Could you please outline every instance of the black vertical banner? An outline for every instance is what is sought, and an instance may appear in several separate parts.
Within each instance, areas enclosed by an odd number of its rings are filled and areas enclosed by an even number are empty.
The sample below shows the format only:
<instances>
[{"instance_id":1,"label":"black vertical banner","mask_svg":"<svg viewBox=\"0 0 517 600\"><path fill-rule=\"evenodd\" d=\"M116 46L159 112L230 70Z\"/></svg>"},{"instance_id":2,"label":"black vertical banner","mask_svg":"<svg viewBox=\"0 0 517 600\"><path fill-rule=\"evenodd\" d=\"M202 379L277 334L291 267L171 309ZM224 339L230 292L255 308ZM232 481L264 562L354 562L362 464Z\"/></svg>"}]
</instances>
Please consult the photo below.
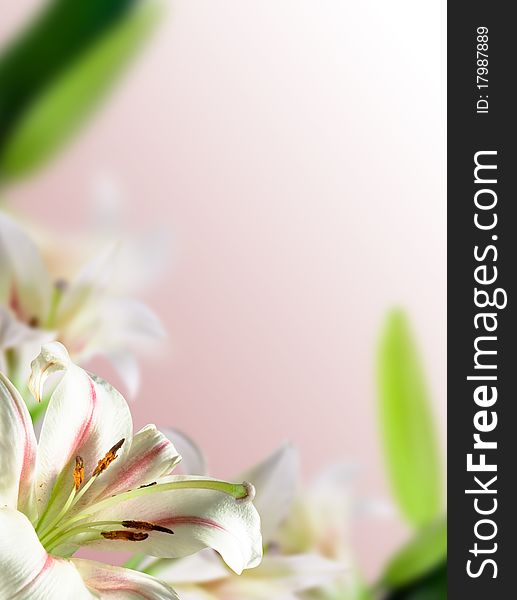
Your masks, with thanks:
<instances>
[{"instance_id":1,"label":"black vertical banner","mask_svg":"<svg viewBox=\"0 0 517 600\"><path fill-rule=\"evenodd\" d=\"M516 553L517 531L517 333L516 325L517 281L517 132L515 112L517 105L515 78L517 54L512 2L449 2L448 15L448 581L450 598L476 600L517 598L517 566Z\"/></svg>"}]
</instances>

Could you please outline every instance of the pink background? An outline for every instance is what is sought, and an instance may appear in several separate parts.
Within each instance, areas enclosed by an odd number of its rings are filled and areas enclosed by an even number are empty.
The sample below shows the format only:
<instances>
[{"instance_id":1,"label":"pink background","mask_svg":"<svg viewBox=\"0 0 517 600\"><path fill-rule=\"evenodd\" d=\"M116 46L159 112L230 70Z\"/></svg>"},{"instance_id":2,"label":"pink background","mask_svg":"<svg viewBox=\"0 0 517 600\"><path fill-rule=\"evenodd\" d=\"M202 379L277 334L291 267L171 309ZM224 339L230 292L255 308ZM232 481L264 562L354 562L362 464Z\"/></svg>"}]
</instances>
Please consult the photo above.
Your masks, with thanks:
<instances>
[{"instance_id":1,"label":"pink background","mask_svg":"<svg viewBox=\"0 0 517 600\"><path fill-rule=\"evenodd\" d=\"M125 195L127 227L136 233L160 225L167 228L171 241L169 266L160 283L144 294L165 323L170 339L159 358L144 361L143 388L133 407L136 426L151 422L185 429L205 448L214 474L231 477L288 438L300 447L307 477L340 458L360 464L359 492L372 498L389 499L376 423L373 368L376 339L387 309L395 303L408 308L421 346L444 438L446 357L445 84L445 2L319 1L184 0L172 2L158 34L97 118L51 167L7 193L12 203L58 231L80 229L88 213L93 181L102 173L117 180ZM354 542L366 571L371 575L405 535L403 526L394 518L379 521L361 520L356 529ZM4 6L0 35L9 35L39 2L23 0Z\"/></svg>"}]
</instances>

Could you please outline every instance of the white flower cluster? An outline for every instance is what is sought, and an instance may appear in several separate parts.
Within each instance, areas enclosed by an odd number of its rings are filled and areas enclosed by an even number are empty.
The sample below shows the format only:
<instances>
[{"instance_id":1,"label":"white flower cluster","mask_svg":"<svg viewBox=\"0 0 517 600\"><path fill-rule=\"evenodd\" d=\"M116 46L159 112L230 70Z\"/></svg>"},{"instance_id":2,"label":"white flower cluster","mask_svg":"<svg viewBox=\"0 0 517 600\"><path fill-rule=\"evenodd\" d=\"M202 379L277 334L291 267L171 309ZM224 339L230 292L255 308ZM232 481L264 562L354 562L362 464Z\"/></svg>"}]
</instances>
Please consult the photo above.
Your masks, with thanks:
<instances>
[{"instance_id":1,"label":"white flower cluster","mask_svg":"<svg viewBox=\"0 0 517 600\"><path fill-rule=\"evenodd\" d=\"M33 240L14 218L0 213L0 532L0 599L61 600L86 598L127 599L134 598L200 600L291 600L303 598L357 598L347 543L350 501L348 480L339 470L320 478L309 490L301 490L298 454L288 443L231 483L210 478L202 452L188 437L173 429L162 433L152 424L134 433L129 408L123 396L108 383L79 366L96 354L110 358L131 393L139 388L135 351L164 336L159 320L146 306L129 296L130 288L115 284L117 249L112 245L79 270L70 258L78 253L53 253ZM77 558L75 553L82 547L136 552L124 568ZM45 414L38 441L30 420ZM171 474L182 457L183 475Z\"/></svg>"}]
</instances>

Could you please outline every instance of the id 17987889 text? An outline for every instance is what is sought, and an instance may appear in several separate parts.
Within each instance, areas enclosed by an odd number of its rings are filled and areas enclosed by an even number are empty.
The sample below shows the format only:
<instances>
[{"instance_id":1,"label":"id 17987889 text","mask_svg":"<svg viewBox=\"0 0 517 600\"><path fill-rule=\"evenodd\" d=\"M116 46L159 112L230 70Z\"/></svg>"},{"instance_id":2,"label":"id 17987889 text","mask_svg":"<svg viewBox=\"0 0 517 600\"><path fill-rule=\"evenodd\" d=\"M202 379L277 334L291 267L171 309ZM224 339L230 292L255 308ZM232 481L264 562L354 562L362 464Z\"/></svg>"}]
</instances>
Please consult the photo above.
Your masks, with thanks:
<instances>
[{"instance_id":1,"label":"id 17987889 text","mask_svg":"<svg viewBox=\"0 0 517 600\"><path fill-rule=\"evenodd\" d=\"M487 27L482 26L477 28L477 35L476 39L477 43L476 48L476 78L477 90L476 94L477 98L476 103L476 114L488 114L488 31Z\"/></svg>"}]
</instances>

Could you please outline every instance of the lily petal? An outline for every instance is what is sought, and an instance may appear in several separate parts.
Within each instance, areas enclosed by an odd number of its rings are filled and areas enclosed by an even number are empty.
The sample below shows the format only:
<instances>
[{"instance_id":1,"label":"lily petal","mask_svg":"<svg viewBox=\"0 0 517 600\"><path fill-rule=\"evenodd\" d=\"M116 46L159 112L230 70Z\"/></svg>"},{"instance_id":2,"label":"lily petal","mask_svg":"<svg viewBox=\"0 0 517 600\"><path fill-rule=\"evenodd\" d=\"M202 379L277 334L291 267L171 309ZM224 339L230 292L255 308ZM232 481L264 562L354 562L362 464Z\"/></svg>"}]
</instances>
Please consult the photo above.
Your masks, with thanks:
<instances>
[{"instance_id":1,"label":"lily petal","mask_svg":"<svg viewBox=\"0 0 517 600\"><path fill-rule=\"evenodd\" d=\"M40 510L44 508L55 485L59 478L68 478L70 484L61 486L63 495L68 495L71 491L73 464L77 455L83 459L85 472L88 476L92 474L98 462L112 446L122 440L128 440L128 445L123 444L118 451L120 461L126 455L132 434L132 420L126 401L113 387L103 380L88 373L72 363L65 348L57 341L44 346L39 356L33 361L30 386L36 396L41 396L45 379L49 373L61 372L61 378L52 393L41 431L38 453L37 472L37 494ZM87 493L95 495L95 483Z\"/></svg>"},{"instance_id":2,"label":"lily petal","mask_svg":"<svg viewBox=\"0 0 517 600\"><path fill-rule=\"evenodd\" d=\"M351 488L355 472L355 468L351 465L338 464L330 467L321 475L317 479L314 484L296 498L289 515L282 525L276 537L276 541L284 553L292 554L294 553L314 551L330 559L341 560L348 560L348 548L346 541L350 536L350 516L354 511L355 500Z\"/></svg>"},{"instance_id":3,"label":"lily petal","mask_svg":"<svg viewBox=\"0 0 517 600\"><path fill-rule=\"evenodd\" d=\"M297 450L290 444L286 443L263 461L246 472L238 476L235 480L248 481L254 485L256 492L254 503L261 517L261 526L264 543L268 544L273 538L277 531L280 524L288 514L299 484L300 474L299 456ZM170 428L163 430L168 438L172 440L182 456L181 468L188 474L204 475L208 472L205 458L198 445L185 434L177 430Z\"/></svg>"},{"instance_id":4,"label":"lily petal","mask_svg":"<svg viewBox=\"0 0 517 600\"><path fill-rule=\"evenodd\" d=\"M82 268L72 282L67 286L62 295L57 314L56 320L62 324L67 324L74 319L76 315L83 313L88 306L92 301L99 302L99 295L104 292L113 276L115 267L115 258L118 248L118 244L114 243L107 246Z\"/></svg>"},{"instance_id":5,"label":"lily petal","mask_svg":"<svg viewBox=\"0 0 517 600\"><path fill-rule=\"evenodd\" d=\"M221 600L220 597L206 591L202 587L195 585L189 585L181 585L176 588L180 596L181 600Z\"/></svg>"},{"instance_id":6,"label":"lily petal","mask_svg":"<svg viewBox=\"0 0 517 600\"><path fill-rule=\"evenodd\" d=\"M163 339L166 335L160 320L152 310L140 301L128 298L110 298L98 306L98 313L96 319L97 328L95 330L96 334L91 337L88 350L93 353L99 351L109 353L125 351L143 351L152 349L158 339Z\"/></svg>"},{"instance_id":7,"label":"lily petal","mask_svg":"<svg viewBox=\"0 0 517 600\"><path fill-rule=\"evenodd\" d=\"M347 567L343 562L330 560L316 554L303 554L286 556L270 554L264 557L260 567L246 574L242 579L262 579L272 582L277 586L291 592L299 592L331 583L339 577L343 577L347 572Z\"/></svg>"},{"instance_id":8,"label":"lily petal","mask_svg":"<svg viewBox=\"0 0 517 600\"><path fill-rule=\"evenodd\" d=\"M192 481L200 479L177 476L162 479L157 485L138 491L142 494L125 500L115 498L102 501L110 507L100 509L95 515L95 520L106 521L138 520L153 523L173 530L173 534L156 531L149 532L148 538L142 541L102 540L94 543L108 550L118 549L143 552L152 556L173 558L186 556L207 547L213 548L221 555L230 568L239 574L246 568L251 568L259 564L262 556L262 544L259 515L251 502L236 499L225 492L195 487ZM169 489L162 483L178 483L189 487ZM206 477L205 481L216 482Z\"/></svg>"},{"instance_id":9,"label":"lily petal","mask_svg":"<svg viewBox=\"0 0 517 600\"><path fill-rule=\"evenodd\" d=\"M18 507L29 512L34 487L34 479L37 445L32 423L25 403L16 389L4 375L0 373L0 504L14 509Z\"/></svg>"},{"instance_id":10,"label":"lily petal","mask_svg":"<svg viewBox=\"0 0 517 600\"><path fill-rule=\"evenodd\" d=\"M14 317L5 307L0 306L0 349L10 349L28 343L41 340L44 336L48 341L48 333L28 326Z\"/></svg>"},{"instance_id":11,"label":"lily petal","mask_svg":"<svg viewBox=\"0 0 517 600\"><path fill-rule=\"evenodd\" d=\"M109 356L114 353L135 352L140 352L152 349L157 340L165 338L165 333L162 325L156 314L144 304L136 300L127 298L100 297L82 308L73 320L66 327L67 345L76 349L76 351L83 359L98 353L103 353Z\"/></svg>"},{"instance_id":12,"label":"lily petal","mask_svg":"<svg viewBox=\"0 0 517 600\"><path fill-rule=\"evenodd\" d=\"M287 516L298 488L300 476L300 469L298 452L291 444L285 444L263 461L245 473L241 475L236 479L252 482L256 490L254 504L260 514L263 539L265 544L271 542L281 523Z\"/></svg>"},{"instance_id":13,"label":"lily petal","mask_svg":"<svg viewBox=\"0 0 517 600\"><path fill-rule=\"evenodd\" d=\"M135 395L139 382L139 371L134 355L152 351L156 346L157 341L165 337L164 329L155 313L142 303L129 298L97 297L94 302L90 302L66 325L64 341L76 359L83 362L98 354L106 356L122 378L125 385L130 394Z\"/></svg>"},{"instance_id":14,"label":"lily petal","mask_svg":"<svg viewBox=\"0 0 517 600\"><path fill-rule=\"evenodd\" d=\"M204 455L200 448L191 438L181 431L171 428L162 429L163 433L172 441L180 454L182 458L181 463L182 472L188 475L208 475L207 463ZM248 481L253 481L250 479L244 479Z\"/></svg>"},{"instance_id":15,"label":"lily petal","mask_svg":"<svg viewBox=\"0 0 517 600\"><path fill-rule=\"evenodd\" d=\"M292 594L335 582L337 578L341 578L348 572L344 563L326 559L316 554L304 554L288 556L267 554L257 568L246 572L238 578L223 568L221 562L213 552L205 550L197 554L178 561L161 560L152 572L156 576L168 582L183 593L182 586L203 585L204 589L212 591L217 598L284 598L286 594ZM193 587L192 594L197 590Z\"/></svg>"},{"instance_id":16,"label":"lily petal","mask_svg":"<svg viewBox=\"0 0 517 600\"><path fill-rule=\"evenodd\" d=\"M240 600L244 598L251 600L260 600L272 598L276 600L294 600L299 598L298 594L316 587L334 582L338 576L342 576L346 571L342 564L324 559L317 555L279 556L270 555L265 557L262 563L257 569L247 572L240 577L235 576L211 583L204 586L206 590L213 594L215 598L223 598L227 600Z\"/></svg>"},{"instance_id":17,"label":"lily petal","mask_svg":"<svg viewBox=\"0 0 517 600\"><path fill-rule=\"evenodd\" d=\"M5 303L7 299L15 311L26 321L34 320L43 321L47 316L49 311L52 285L42 258L37 248L23 230L13 219L2 213L0 217L0 251L2 272L0 276L0 300ZM9 299L4 296L10 294Z\"/></svg>"},{"instance_id":18,"label":"lily petal","mask_svg":"<svg viewBox=\"0 0 517 600\"><path fill-rule=\"evenodd\" d=\"M55 339L55 333L51 331L30 327L20 321L5 307L0 306L0 371L8 371L10 379L23 394L28 405L31 404L32 399L30 394L25 395L30 370L29 366L31 361L38 353L43 345ZM9 364L5 361L5 354L6 350L13 350Z\"/></svg>"},{"instance_id":19,"label":"lily petal","mask_svg":"<svg viewBox=\"0 0 517 600\"><path fill-rule=\"evenodd\" d=\"M147 425L135 434L128 452L124 458L113 465L113 468L108 470L99 483L105 486L95 486L100 491L96 499L101 497L110 496L145 485L153 483L164 476L170 474L175 466L181 459L172 442L152 425Z\"/></svg>"},{"instance_id":20,"label":"lily petal","mask_svg":"<svg viewBox=\"0 0 517 600\"><path fill-rule=\"evenodd\" d=\"M167 585L148 575L134 570L116 567L84 559L73 559L72 561L88 587L98 593L97 598L109 600L180 600L174 590Z\"/></svg>"},{"instance_id":21,"label":"lily petal","mask_svg":"<svg viewBox=\"0 0 517 600\"><path fill-rule=\"evenodd\" d=\"M140 387L141 377L140 368L135 354L125 349L118 349L111 351L99 352L99 354L105 354L106 358L120 378L124 385L130 400L135 397Z\"/></svg>"},{"instance_id":22,"label":"lily petal","mask_svg":"<svg viewBox=\"0 0 517 600\"><path fill-rule=\"evenodd\" d=\"M58 598L64 600L92 600L96 597L88 590L75 566L69 561L50 557L41 545L31 524L25 515L19 512L8 509L0 509L0 566L0 588L3 598L22 600L47 600L51 598Z\"/></svg>"},{"instance_id":23,"label":"lily petal","mask_svg":"<svg viewBox=\"0 0 517 600\"><path fill-rule=\"evenodd\" d=\"M181 584L198 584L216 581L232 576L232 572L227 569L217 554L212 550L207 548L197 553L179 560L177 559L161 559L155 568L151 572L162 580L170 582L174 586ZM148 563L144 563L144 570L148 565ZM153 559L149 559L149 563L152 563ZM261 568L259 566L255 571Z\"/></svg>"},{"instance_id":24,"label":"lily petal","mask_svg":"<svg viewBox=\"0 0 517 600\"><path fill-rule=\"evenodd\" d=\"M275 581L259 580L254 579L241 581L238 577L233 579L208 587L214 598L228 600L242 600L244 597L247 600L262 600L266 599L283 600L300 600L300 596L295 593L285 589ZM192 600L196 597L192 596ZM181 590L182 595L184 590Z\"/></svg>"}]
</instances>

